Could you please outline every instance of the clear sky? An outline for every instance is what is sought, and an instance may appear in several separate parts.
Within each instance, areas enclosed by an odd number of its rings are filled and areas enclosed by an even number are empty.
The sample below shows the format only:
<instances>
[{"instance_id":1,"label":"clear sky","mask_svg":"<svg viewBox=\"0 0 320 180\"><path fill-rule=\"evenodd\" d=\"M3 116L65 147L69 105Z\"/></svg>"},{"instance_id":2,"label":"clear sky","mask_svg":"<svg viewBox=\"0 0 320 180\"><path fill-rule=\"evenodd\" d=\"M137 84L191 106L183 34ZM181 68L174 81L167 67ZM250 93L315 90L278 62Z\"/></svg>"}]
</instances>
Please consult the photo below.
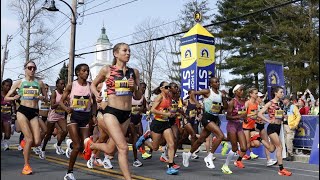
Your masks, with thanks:
<instances>
[{"instance_id":1,"label":"clear sky","mask_svg":"<svg viewBox=\"0 0 320 180\"><path fill-rule=\"evenodd\" d=\"M109 10L79 18L77 19L76 40L76 54L95 50L94 45L98 38L101 32L101 28L104 23L106 32L112 44L120 42L132 43L131 36L118 39L119 38L134 33L136 26L148 18L157 19L157 18L165 22L170 22L179 19L178 15L184 4L189 1L185 0L139 0L129 4ZM67 23L52 34L57 38L60 36L62 37L56 42L61 46L60 50L55 57L53 57L47 61L48 66L52 65L68 57L70 38L70 28L68 28L70 24L68 21L66 16L58 12L51 12L56 14L54 22L48 25L56 28L60 22ZM9 56L8 61L5 67L4 78L12 78L14 81L22 71L23 62L22 57L17 56L20 52L18 43L21 37L17 34L13 39L8 46L9 52ZM18 19L15 13L10 10L8 6L9 0L1 0L1 45L5 45L5 39L7 34L12 35L18 31ZM117 6L118 5L132 1L133 0L85 0L88 5L78 7L78 13L90 8L85 14L95 12ZM91 64L94 58L94 54L91 54L75 59L75 65L82 63ZM51 69L50 72L57 76L46 80L49 85L53 85L57 77L62 64ZM58 0L56 0L56 7L66 14L70 14L71 12L66 5ZM210 9L216 9L216 0L210 2ZM70 4L71 4L71 0L65 0ZM1 52L1 59L3 54L3 49Z\"/></svg>"}]
</instances>

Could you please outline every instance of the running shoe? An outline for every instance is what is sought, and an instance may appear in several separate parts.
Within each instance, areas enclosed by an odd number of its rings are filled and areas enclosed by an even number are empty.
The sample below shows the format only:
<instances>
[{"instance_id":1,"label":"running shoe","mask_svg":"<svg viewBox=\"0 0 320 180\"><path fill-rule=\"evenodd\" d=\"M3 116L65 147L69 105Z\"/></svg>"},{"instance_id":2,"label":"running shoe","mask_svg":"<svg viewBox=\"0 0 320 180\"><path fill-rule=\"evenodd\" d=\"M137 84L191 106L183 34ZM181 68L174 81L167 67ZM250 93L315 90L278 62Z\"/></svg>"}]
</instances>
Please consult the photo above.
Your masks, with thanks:
<instances>
[{"instance_id":1,"label":"running shoe","mask_svg":"<svg viewBox=\"0 0 320 180\"><path fill-rule=\"evenodd\" d=\"M150 133L151 133L149 129L148 131L147 131L141 136L140 136L135 145L137 149L139 149L145 141L146 139L150 137Z\"/></svg>"},{"instance_id":2,"label":"running shoe","mask_svg":"<svg viewBox=\"0 0 320 180\"><path fill-rule=\"evenodd\" d=\"M91 158L86 162L88 163L86 163L88 168L91 169L93 169L93 160L94 162L93 158Z\"/></svg>"},{"instance_id":3,"label":"running shoe","mask_svg":"<svg viewBox=\"0 0 320 180\"><path fill-rule=\"evenodd\" d=\"M163 162L168 162L168 158L163 152L160 157L160 161Z\"/></svg>"},{"instance_id":4,"label":"running shoe","mask_svg":"<svg viewBox=\"0 0 320 180\"><path fill-rule=\"evenodd\" d=\"M184 151L182 155L183 159L183 165L184 167L188 167L189 165L189 159L190 159L192 154L190 153L192 152L185 153Z\"/></svg>"},{"instance_id":5,"label":"running shoe","mask_svg":"<svg viewBox=\"0 0 320 180\"><path fill-rule=\"evenodd\" d=\"M196 152L192 153L191 159L198 159L200 157L195 153Z\"/></svg>"},{"instance_id":6,"label":"running shoe","mask_svg":"<svg viewBox=\"0 0 320 180\"><path fill-rule=\"evenodd\" d=\"M174 157L178 157L177 153L176 155L175 153Z\"/></svg>"},{"instance_id":7,"label":"running shoe","mask_svg":"<svg viewBox=\"0 0 320 180\"><path fill-rule=\"evenodd\" d=\"M44 160L45 158L46 160L45 151L40 150L39 154L39 158Z\"/></svg>"},{"instance_id":8,"label":"running shoe","mask_svg":"<svg viewBox=\"0 0 320 180\"><path fill-rule=\"evenodd\" d=\"M64 180L76 180L73 174L74 173L68 173L64 176Z\"/></svg>"},{"instance_id":9,"label":"running shoe","mask_svg":"<svg viewBox=\"0 0 320 180\"><path fill-rule=\"evenodd\" d=\"M277 164L277 160L275 160L271 159L267 161L267 167L269 167Z\"/></svg>"},{"instance_id":10,"label":"running shoe","mask_svg":"<svg viewBox=\"0 0 320 180\"><path fill-rule=\"evenodd\" d=\"M136 167L141 167L143 165L142 162L137 159L133 162L133 166Z\"/></svg>"},{"instance_id":11,"label":"running shoe","mask_svg":"<svg viewBox=\"0 0 320 180\"><path fill-rule=\"evenodd\" d=\"M256 158L260 157L252 152L250 152L250 155L251 159L258 159Z\"/></svg>"},{"instance_id":12,"label":"running shoe","mask_svg":"<svg viewBox=\"0 0 320 180\"><path fill-rule=\"evenodd\" d=\"M89 160L91 157L91 155L92 151L90 147L93 142L92 137L89 137L85 139L84 142L85 149L83 155L83 156L85 160Z\"/></svg>"},{"instance_id":13,"label":"running shoe","mask_svg":"<svg viewBox=\"0 0 320 180\"><path fill-rule=\"evenodd\" d=\"M229 168L227 165L223 165L221 169L224 174L232 174L233 173Z\"/></svg>"},{"instance_id":14,"label":"running shoe","mask_svg":"<svg viewBox=\"0 0 320 180\"><path fill-rule=\"evenodd\" d=\"M175 169L172 167L170 168L168 168L166 172L168 175L177 175L179 171L180 170Z\"/></svg>"},{"instance_id":15,"label":"running shoe","mask_svg":"<svg viewBox=\"0 0 320 180\"><path fill-rule=\"evenodd\" d=\"M204 158L204 160L206 164L206 166L210 169L214 169L215 167L214 163L213 162L212 158L211 158L208 156Z\"/></svg>"},{"instance_id":16,"label":"running shoe","mask_svg":"<svg viewBox=\"0 0 320 180\"><path fill-rule=\"evenodd\" d=\"M99 158L95 158L93 163L95 164L93 165L99 166L103 166L103 163L101 159Z\"/></svg>"},{"instance_id":17,"label":"running shoe","mask_svg":"<svg viewBox=\"0 0 320 180\"><path fill-rule=\"evenodd\" d=\"M216 157L213 156L212 159L213 161L216 160Z\"/></svg>"},{"instance_id":18,"label":"running shoe","mask_svg":"<svg viewBox=\"0 0 320 180\"><path fill-rule=\"evenodd\" d=\"M22 150L25 146L26 142L23 138L23 140L21 140L20 145L22 148Z\"/></svg>"},{"instance_id":19,"label":"running shoe","mask_svg":"<svg viewBox=\"0 0 320 180\"><path fill-rule=\"evenodd\" d=\"M61 146L58 146L56 142L54 145L54 147L56 150L56 154L60 155L64 155L66 153L62 150Z\"/></svg>"},{"instance_id":20,"label":"running shoe","mask_svg":"<svg viewBox=\"0 0 320 180\"><path fill-rule=\"evenodd\" d=\"M175 163L172 167L175 169L180 169L180 166L176 164Z\"/></svg>"},{"instance_id":21,"label":"running shoe","mask_svg":"<svg viewBox=\"0 0 320 180\"><path fill-rule=\"evenodd\" d=\"M278 173L279 175L284 176L291 176L292 174L293 173L285 169L281 169L283 170L279 170Z\"/></svg>"},{"instance_id":22,"label":"running shoe","mask_svg":"<svg viewBox=\"0 0 320 180\"><path fill-rule=\"evenodd\" d=\"M153 156L152 155L146 152L141 155L144 160L149 159Z\"/></svg>"},{"instance_id":23,"label":"running shoe","mask_svg":"<svg viewBox=\"0 0 320 180\"><path fill-rule=\"evenodd\" d=\"M23 149L20 144L17 149L18 151L22 151Z\"/></svg>"},{"instance_id":24,"label":"running shoe","mask_svg":"<svg viewBox=\"0 0 320 180\"><path fill-rule=\"evenodd\" d=\"M242 161L235 161L234 164L235 166L241 169L241 168L245 168L244 163L243 165Z\"/></svg>"},{"instance_id":25,"label":"running shoe","mask_svg":"<svg viewBox=\"0 0 320 180\"><path fill-rule=\"evenodd\" d=\"M246 154L241 158L245 160L250 160L252 158L248 155Z\"/></svg>"},{"instance_id":26,"label":"running shoe","mask_svg":"<svg viewBox=\"0 0 320 180\"><path fill-rule=\"evenodd\" d=\"M39 156L39 154L41 150L39 147L34 147L33 150L37 156L38 154Z\"/></svg>"},{"instance_id":27,"label":"running shoe","mask_svg":"<svg viewBox=\"0 0 320 180\"><path fill-rule=\"evenodd\" d=\"M113 169L113 167L109 158L106 156L103 161L103 165L105 169Z\"/></svg>"},{"instance_id":28,"label":"running shoe","mask_svg":"<svg viewBox=\"0 0 320 180\"><path fill-rule=\"evenodd\" d=\"M27 165L25 165L22 171L22 174L27 175L33 174L32 173L32 169L28 163Z\"/></svg>"},{"instance_id":29,"label":"running shoe","mask_svg":"<svg viewBox=\"0 0 320 180\"><path fill-rule=\"evenodd\" d=\"M70 157L72 150L70 146L71 146L72 140L71 139L67 139L66 142L67 147L66 152L66 154L65 154L67 158L71 158Z\"/></svg>"},{"instance_id":30,"label":"running shoe","mask_svg":"<svg viewBox=\"0 0 320 180\"><path fill-rule=\"evenodd\" d=\"M228 143L226 141L222 141L221 144L222 145L221 154L223 156L225 156L229 148L228 147Z\"/></svg>"},{"instance_id":31,"label":"running shoe","mask_svg":"<svg viewBox=\"0 0 320 180\"><path fill-rule=\"evenodd\" d=\"M6 151L9 150L9 145L7 141L8 140L4 140L3 148L5 152Z\"/></svg>"},{"instance_id":32,"label":"running shoe","mask_svg":"<svg viewBox=\"0 0 320 180\"><path fill-rule=\"evenodd\" d=\"M193 153L199 153L200 152L201 146L199 146L199 148Z\"/></svg>"},{"instance_id":33,"label":"running shoe","mask_svg":"<svg viewBox=\"0 0 320 180\"><path fill-rule=\"evenodd\" d=\"M257 134L253 136L250 138L250 141L258 140L260 138L260 134Z\"/></svg>"}]
</instances>

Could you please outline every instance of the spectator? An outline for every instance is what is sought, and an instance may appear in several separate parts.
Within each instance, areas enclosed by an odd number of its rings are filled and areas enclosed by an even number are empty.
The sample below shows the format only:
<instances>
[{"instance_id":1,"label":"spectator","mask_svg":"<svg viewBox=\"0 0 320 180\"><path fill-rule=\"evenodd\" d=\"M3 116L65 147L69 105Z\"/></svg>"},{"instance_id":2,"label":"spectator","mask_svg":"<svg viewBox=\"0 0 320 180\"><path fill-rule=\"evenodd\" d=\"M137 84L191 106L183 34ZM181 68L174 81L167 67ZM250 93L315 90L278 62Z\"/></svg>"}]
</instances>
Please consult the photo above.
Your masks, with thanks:
<instances>
[{"instance_id":1,"label":"spectator","mask_svg":"<svg viewBox=\"0 0 320 180\"><path fill-rule=\"evenodd\" d=\"M310 115L319 115L319 98L312 104L311 108Z\"/></svg>"},{"instance_id":2,"label":"spectator","mask_svg":"<svg viewBox=\"0 0 320 180\"><path fill-rule=\"evenodd\" d=\"M301 119L301 116L297 107L290 102L290 98L289 96L285 96L283 100L284 108L284 114L285 114L283 123L284 125L284 130L285 142L288 154L287 158L285 160L289 161L293 161L293 141L295 134L295 130L296 130Z\"/></svg>"},{"instance_id":3,"label":"spectator","mask_svg":"<svg viewBox=\"0 0 320 180\"><path fill-rule=\"evenodd\" d=\"M300 114L303 115L308 115L309 111L310 110L306 107L305 106L305 102L301 97L298 101L298 105Z\"/></svg>"}]
</instances>

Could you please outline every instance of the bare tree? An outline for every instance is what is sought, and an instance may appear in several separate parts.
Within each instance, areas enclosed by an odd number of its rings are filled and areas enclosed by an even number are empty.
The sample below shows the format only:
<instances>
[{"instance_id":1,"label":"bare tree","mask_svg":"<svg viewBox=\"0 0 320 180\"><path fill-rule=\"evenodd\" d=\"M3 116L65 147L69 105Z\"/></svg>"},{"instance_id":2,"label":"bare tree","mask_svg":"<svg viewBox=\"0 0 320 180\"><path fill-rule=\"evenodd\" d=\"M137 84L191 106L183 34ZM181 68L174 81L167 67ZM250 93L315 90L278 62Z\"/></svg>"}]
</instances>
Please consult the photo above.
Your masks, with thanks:
<instances>
[{"instance_id":1,"label":"bare tree","mask_svg":"<svg viewBox=\"0 0 320 180\"><path fill-rule=\"evenodd\" d=\"M20 23L20 33L21 39L19 43L24 53L22 53L25 58L25 62L29 60L34 60L38 66L47 66L43 59L49 57L53 53L55 53L58 48L55 43L57 41L51 42L50 39L54 40L52 36L52 30L48 29L45 23L47 21L53 21L53 13L47 12L41 8L45 5L43 0L17 0L13 1L10 1L9 7L16 13L19 19Z\"/></svg>"},{"instance_id":2,"label":"bare tree","mask_svg":"<svg viewBox=\"0 0 320 180\"><path fill-rule=\"evenodd\" d=\"M146 41L148 42L140 44L134 46L130 49L132 49L133 58L137 60L138 68L140 70L142 79L147 85L147 90L148 100L151 97L152 81L154 81L154 73L161 65L156 62L157 58L159 57L159 53L162 51L161 46L161 42L159 41L147 41L156 38L160 36L160 32L159 28L153 28L157 25L161 24L161 21L156 19L151 19L149 18L140 24L136 26L135 31L136 32L140 32L133 36L133 42L135 42ZM158 82L157 85L159 84Z\"/></svg>"}]
</instances>

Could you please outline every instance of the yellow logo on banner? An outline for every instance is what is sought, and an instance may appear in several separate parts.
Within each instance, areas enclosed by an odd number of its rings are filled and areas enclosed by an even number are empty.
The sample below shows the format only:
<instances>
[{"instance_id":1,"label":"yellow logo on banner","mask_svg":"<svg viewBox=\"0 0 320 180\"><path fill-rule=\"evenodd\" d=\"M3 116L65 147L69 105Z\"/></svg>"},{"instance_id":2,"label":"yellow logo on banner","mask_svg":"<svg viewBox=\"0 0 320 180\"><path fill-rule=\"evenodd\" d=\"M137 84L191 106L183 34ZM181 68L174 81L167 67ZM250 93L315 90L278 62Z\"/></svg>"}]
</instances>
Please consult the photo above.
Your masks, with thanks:
<instances>
[{"instance_id":1,"label":"yellow logo on banner","mask_svg":"<svg viewBox=\"0 0 320 180\"><path fill-rule=\"evenodd\" d=\"M197 50L198 48L197 55L198 59L197 60L197 66L200 67L205 67L210 65L214 63L215 59L215 46L199 43L197 43Z\"/></svg>"},{"instance_id":2,"label":"yellow logo on banner","mask_svg":"<svg viewBox=\"0 0 320 180\"><path fill-rule=\"evenodd\" d=\"M187 68L189 67L196 62L196 53L197 55L196 50L197 50L196 47L196 43L194 43L192 44L186 45L181 47L181 68Z\"/></svg>"}]
</instances>

